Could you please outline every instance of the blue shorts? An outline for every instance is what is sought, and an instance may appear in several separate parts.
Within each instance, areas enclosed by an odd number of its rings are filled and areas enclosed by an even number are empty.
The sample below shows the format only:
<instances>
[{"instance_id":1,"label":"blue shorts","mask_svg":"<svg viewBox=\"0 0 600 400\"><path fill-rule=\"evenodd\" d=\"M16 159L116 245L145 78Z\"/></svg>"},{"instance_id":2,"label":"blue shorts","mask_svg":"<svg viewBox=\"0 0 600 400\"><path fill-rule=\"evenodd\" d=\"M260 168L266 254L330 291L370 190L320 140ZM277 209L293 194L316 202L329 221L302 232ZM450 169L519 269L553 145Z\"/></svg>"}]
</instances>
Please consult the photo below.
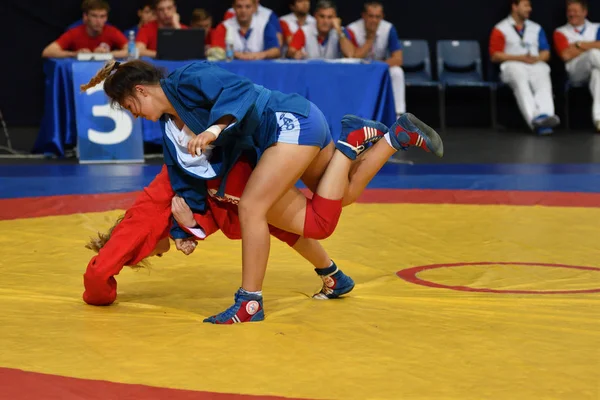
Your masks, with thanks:
<instances>
[{"instance_id":1,"label":"blue shorts","mask_svg":"<svg viewBox=\"0 0 600 400\"><path fill-rule=\"evenodd\" d=\"M331 132L325 117L319 108L312 103L311 105L308 117L304 117L294 113L282 112L276 112L276 116L278 124L277 135L277 143L295 144L307 146L315 146L322 149L328 145L332 140Z\"/></svg>"}]
</instances>

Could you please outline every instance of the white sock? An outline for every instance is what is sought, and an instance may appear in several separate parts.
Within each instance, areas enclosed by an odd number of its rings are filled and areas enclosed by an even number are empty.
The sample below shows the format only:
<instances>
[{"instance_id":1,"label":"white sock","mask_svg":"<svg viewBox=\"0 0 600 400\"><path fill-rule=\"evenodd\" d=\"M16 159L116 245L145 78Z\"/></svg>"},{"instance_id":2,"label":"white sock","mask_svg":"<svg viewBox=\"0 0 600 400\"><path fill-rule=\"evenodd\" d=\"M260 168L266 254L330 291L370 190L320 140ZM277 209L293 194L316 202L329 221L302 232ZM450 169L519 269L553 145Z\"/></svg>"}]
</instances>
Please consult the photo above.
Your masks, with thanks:
<instances>
[{"instance_id":1,"label":"white sock","mask_svg":"<svg viewBox=\"0 0 600 400\"><path fill-rule=\"evenodd\" d=\"M390 147L394 149L395 149L393 145L392 144L390 136L390 132L389 132L384 135L385 140Z\"/></svg>"},{"instance_id":2,"label":"white sock","mask_svg":"<svg viewBox=\"0 0 600 400\"><path fill-rule=\"evenodd\" d=\"M261 291L251 292L246 290L242 288L241 289L243 293L248 294L260 296L262 297L262 289Z\"/></svg>"}]
</instances>

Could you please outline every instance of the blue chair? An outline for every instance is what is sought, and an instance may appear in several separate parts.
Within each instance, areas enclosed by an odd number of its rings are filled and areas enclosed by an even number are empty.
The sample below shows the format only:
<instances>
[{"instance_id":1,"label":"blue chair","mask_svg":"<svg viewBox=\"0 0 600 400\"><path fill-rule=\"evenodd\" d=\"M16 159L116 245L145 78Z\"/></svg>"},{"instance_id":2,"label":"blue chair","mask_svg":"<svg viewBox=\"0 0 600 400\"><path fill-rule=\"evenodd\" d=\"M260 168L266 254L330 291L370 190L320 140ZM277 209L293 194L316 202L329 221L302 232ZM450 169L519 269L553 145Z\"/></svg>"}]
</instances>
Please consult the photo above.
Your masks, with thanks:
<instances>
[{"instance_id":1,"label":"blue chair","mask_svg":"<svg viewBox=\"0 0 600 400\"><path fill-rule=\"evenodd\" d=\"M503 82L501 81L500 74L500 64L491 62L491 57L488 63L487 62L488 67L487 72L488 76L488 80L495 83L497 88L498 88L502 86L508 86Z\"/></svg>"},{"instance_id":2,"label":"blue chair","mask_svg":"<svg viewBox=\"0 0 600 400\"><path fill-rule=\"evenodd\" d=\"M426 40L403 40L403 66L405 77L405 83L406 87L438 87L438 96L440 119L440 125L445 127L445 114L443 111L445 108L443 91L444 87L440 82L433 79L432 75L430 51L429 45Z\"/></svg>"},{"instance_id":3,"label":"blue chair","mask_svg":"<svg viewBox=\"0 0 600 400\"><path fill-rule=\"evenodd\" d=\"M501 80L500 75L501 74L500 69L500 64L491 62L491 58L487 62L488 67L487 71L488 81L495 84L495 92L494 96L495 100L495 107L497 107L498 92L503 88L511 89L508 85ZM498 119L498 113L496 108L495 115L496 120L495 123L495 128L497 129L500 127Z\"/></svg>"},{"instance_id":4,"label":"blue chair","mask_svg":"<svg viewBox=\"0 0 600 400\"><path fill-rule=\"evenodd\" d=\"M80 19L72 23L65 28L65 31L67 31L77 27L83 24L83 19Z\"/></svg>"},{"instance_id":5,"label":"blue chair","mask_svg":"<svg viewBox=\"0 0 600 400\"><path fill-rule=\"evenodd\" d=\"M577 88L581 88L587 86L589 82L588 81L574 82L567 78L564 89L565 107L565 124L567 129L570 129L570 98L569 94L572 89Z\"/></svg>"},{"instance_id":6,"label":"blue chair","mask_svg":"<svg viewBox=\"0 0 600 400\"><path fill-rule=\"evenodd\" d=\"M467 40L463 41L459 40L442 40L437 42L437 62L438 78L444 87L477 87L488 88L490 92L490 102L492 126L496 128L496 83L485 81L482 70L482 64L480 47L478 41Z\"/></svg>"}]
</instances>

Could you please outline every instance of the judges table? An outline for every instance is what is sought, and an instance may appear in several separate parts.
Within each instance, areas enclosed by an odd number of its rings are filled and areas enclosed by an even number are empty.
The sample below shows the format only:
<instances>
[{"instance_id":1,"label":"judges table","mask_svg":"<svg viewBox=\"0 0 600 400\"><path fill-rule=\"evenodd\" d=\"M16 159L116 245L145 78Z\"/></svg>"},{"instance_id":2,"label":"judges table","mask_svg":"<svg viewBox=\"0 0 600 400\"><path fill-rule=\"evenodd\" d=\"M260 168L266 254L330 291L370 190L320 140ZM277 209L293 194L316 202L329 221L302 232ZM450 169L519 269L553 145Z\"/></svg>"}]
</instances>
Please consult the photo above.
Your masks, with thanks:
<instances>
[{"instance_id":1,"label":"judges table","mask_svg":"<svg viewBox=\"0 0 600 400\"><path fill-rule=\"evenodd\" d=\"M278 60L274 61L243 61L217 62L216 64L229 71L246 77L257 84L286 93L298 93L313 102L322 110L328 121L334 140L339 136L341 128L340 121L344 114L355 114L366 118L378 120L390 126L396 117L391 83L387 64L381 62L367 63L344 63L324 61L307 61ZM65 148L76 145L77 133L72 71L73 63L83 63L72 59L49 59L44 62L45 85L44 114L37 140L33 152L52 154L63 157ZM160 124L143 120L142 131L144 142L157 144L161 144ZM169 72L190 62L147 60ZM83 62L95 71L101 68L103 62Z\"/></svg>"}]
</instances>

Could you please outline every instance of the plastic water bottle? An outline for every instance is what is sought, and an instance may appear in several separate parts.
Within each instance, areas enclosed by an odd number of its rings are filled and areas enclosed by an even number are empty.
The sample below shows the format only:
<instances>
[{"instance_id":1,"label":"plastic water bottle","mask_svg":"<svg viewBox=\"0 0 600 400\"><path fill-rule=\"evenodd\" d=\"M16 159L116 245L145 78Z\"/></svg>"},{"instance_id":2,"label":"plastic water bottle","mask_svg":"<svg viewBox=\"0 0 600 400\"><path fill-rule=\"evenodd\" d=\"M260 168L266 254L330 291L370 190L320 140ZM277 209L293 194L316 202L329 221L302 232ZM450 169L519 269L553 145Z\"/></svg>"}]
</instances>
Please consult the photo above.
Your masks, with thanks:
<instances>
[{"instance_id":1,"label":"plastic water bottle","mask_svg":"<svg viewBox=\"0 0 600 400\"><path fill-rule=\"evenodd\" d=\"M375 61L375 53L374 44L370 49L367 55L366 59L370 62Z\"/></svg>"},{"instance_id":2,"label":"plastic water bottle","mask_svg":"<svg viewBox=\"0 0 600 400\"><path fill-rule=\"evenodd\" d=\"M226 59L228 62L233 60L234 58L234 30L232 29L227 29L226 38Z\"/></svg>"},{"instance_id":3,"label":"plastic water bottle","mask_svg":"<svg viewBox=\"0 0 600 400\"><path fill-rule=\"evenodd\" d=\"M128 41L128 60L134 60L139 58L139 52L136 46L135 35L135 31L131 30L128 35L129 36Z\"/></svg>"}]
</instances>

